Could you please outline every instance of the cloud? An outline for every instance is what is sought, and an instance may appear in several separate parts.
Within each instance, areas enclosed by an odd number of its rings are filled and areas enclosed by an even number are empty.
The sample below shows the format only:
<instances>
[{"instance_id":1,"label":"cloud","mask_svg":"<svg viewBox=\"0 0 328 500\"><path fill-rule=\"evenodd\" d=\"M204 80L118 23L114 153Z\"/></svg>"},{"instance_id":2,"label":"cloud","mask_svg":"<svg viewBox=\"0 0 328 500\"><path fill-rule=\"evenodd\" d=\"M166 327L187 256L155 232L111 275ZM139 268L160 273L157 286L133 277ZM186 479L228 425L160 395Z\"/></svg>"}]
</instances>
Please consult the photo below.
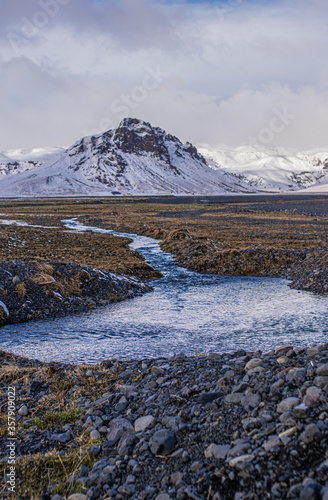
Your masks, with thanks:
<instances>
[{"instance_id":1,"label":"cloud","mask_svg":"<svg viewBox=\"0 0 328 500\"><path fill-rule=\"evenodd\" d=\"M327 37L328 3L320 0L295 0L263 2L231 0L227 2L196 2L148 0L102 0L97 2L89 0L2 0L2 15L0 19L0 61L1 83L0 118L0 149L49 145L68 145L88 132L103 131L108 126L116 126L124 114L145 119L185 139L199 142L240 144L255 136L270 123L276 106L283 106L296 116L281 132L275 134L271 143L303 149L328 146L325 134L328 124L327 111L328 65L326 49ZM157 82L151 74L158 72L166 75Z\"/></svg>"}]
</instances>

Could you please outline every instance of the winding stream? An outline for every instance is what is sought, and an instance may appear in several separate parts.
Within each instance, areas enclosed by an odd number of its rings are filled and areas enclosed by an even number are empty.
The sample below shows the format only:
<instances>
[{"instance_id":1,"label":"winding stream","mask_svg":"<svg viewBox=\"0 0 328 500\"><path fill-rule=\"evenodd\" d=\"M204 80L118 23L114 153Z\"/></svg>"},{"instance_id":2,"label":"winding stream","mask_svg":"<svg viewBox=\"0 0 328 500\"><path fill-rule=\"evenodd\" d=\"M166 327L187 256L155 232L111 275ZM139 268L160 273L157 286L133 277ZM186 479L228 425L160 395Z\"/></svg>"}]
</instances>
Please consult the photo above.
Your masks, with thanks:
<instances>
[{"instance_id":1,"label":"winding stream","mask_svg":"<svg viewBox=\"0 0 328 500\"><path fill-rule=\"evenodd\" d=\"M173 256L162 251L157 241L151 238L85 226L73 219L64 221L67 228L80 231L92 231L133 238L132 249L140 252L151 265L163 273L163 278L151 282L155 290L139 297L75 316L8 326L0 330L0 348L32 358L78 363L85 362L94 363L109 357L126 358L166 357L183 352L187 354L234 351L240 349L269 351L273 347L285 344L300 346L326 343L328 336L328 299L306 292L289 289L287 280L281 279L243 277L226 277L196 273L178 266Z\"/></svg>"}]
</instances>

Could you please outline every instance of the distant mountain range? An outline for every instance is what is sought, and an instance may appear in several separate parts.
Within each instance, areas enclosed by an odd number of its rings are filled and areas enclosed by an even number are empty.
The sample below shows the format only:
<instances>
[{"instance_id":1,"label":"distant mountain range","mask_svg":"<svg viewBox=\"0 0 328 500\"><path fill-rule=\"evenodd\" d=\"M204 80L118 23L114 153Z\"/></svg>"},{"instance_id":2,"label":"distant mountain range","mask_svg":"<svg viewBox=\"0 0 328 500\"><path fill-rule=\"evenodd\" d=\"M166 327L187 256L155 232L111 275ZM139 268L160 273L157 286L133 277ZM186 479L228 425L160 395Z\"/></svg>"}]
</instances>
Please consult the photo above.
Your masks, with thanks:
<instances>
[{"instance_id":1,"label":"distant mountain range","mask_svg":"<svg viewBox=\"0 0 328 500\"><path fill-rule=\"evenodd\" d=\"M198 151L204 156L209 166L217 171L227 171L260 191L277 192L302 191L312 192L328 192L328 150L316 150L300 153L278 148L269 149L256 147L248 145L235 148L224 146L215 147L206 145L198 146Z\"/></svg>"},{"instance_id":2,"label":"distant mountain range","mask_svg":"<svg viewBox=\"0 0 328 500\"><path fill-rule=\"evenodd\" d=\"M323 151L298 154L287 153L276 150L259 150L248 145L237 148L202 146L197 149L190 143L183 144L179 139L141 120L125 118L117 128L95 136L84 137L67 149L58 148L8 151L0 152L0 197L69 196L156 195L179 195L271 192L304 190L328 191L328 154Z\"/></svg>"}]
</instances>

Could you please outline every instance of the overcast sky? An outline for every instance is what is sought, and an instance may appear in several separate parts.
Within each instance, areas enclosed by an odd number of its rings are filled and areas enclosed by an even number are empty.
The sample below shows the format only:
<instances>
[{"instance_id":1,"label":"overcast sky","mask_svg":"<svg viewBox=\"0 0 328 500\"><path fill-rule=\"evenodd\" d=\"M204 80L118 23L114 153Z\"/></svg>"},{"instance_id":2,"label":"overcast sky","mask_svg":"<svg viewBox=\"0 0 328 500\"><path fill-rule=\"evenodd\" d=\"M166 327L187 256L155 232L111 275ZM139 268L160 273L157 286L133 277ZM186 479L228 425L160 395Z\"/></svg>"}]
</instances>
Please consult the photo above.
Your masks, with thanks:
<instances>
[{"instance_id":1,"label":"overcast sky","mask_svg":"<svg viewBox=\"0 0 328 500\"><path fill-rule=\"evenodd\" d=\"M22 147L67 146L83 136L101 132L118 125L124 115L140 118L194 143L224 144L258 143L270 146L282 145L302 150L328 146L328 0L249 1L245 0L215 1L152 0L0 0L0 150Z\"/></svg>"}]
</instances>

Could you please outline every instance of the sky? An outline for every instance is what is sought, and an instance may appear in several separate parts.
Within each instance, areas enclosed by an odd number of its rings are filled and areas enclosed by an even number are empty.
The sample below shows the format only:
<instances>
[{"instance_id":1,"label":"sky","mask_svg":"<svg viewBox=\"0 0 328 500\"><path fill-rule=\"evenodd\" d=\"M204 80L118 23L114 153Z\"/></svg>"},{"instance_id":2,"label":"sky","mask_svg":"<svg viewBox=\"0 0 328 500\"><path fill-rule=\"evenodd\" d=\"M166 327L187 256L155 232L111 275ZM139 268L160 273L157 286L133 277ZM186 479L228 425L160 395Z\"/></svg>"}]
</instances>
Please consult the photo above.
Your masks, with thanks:
<instances>
[{"instance_id":1,"label":"sky","mask_svg":"<svg viewBox=\"0 0 328 500\"><path fill-rule=\"evenodd\" d=\"M268 147L282 146L300 150L328 148L328 0L229 0L225 1L149 0L0 0L0 150L54 146L69 146L83 136L97 134L117 126L125 116L143 119L193 144L232 145L250 144Z\"/></svg>"}]
</instances>

